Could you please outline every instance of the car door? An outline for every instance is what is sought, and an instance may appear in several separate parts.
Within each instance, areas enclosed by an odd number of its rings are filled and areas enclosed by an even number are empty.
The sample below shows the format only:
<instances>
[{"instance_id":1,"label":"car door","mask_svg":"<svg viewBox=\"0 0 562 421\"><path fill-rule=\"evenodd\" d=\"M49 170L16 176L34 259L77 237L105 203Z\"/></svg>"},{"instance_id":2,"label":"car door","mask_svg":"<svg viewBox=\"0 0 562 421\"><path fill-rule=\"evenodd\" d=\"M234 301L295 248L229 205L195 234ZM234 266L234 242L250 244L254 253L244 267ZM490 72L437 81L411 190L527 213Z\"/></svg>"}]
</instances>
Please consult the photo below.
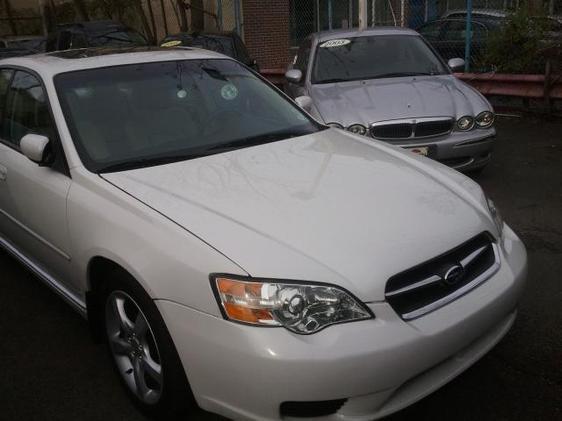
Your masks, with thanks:
<instances>
[{"instance_id":1,"label":"car door","mask_svg":"<svg viewBox=\"0 0 562 421\"><path fill-rule=\"evenodd\" d=\"M0 134L0 235L35 265L60 282L69 286L70 270L71 253L67 223L66 202L71 183L64 157L43 85L38 77L30 72L17 69L1 69L1 85L10 80L9 86L0 97L2 112ZM44 135L50 139L55 156L55 162L51 167L41 166L29 159L20 152L20 141L28 133Z\"/></svg>"}]
</instances>

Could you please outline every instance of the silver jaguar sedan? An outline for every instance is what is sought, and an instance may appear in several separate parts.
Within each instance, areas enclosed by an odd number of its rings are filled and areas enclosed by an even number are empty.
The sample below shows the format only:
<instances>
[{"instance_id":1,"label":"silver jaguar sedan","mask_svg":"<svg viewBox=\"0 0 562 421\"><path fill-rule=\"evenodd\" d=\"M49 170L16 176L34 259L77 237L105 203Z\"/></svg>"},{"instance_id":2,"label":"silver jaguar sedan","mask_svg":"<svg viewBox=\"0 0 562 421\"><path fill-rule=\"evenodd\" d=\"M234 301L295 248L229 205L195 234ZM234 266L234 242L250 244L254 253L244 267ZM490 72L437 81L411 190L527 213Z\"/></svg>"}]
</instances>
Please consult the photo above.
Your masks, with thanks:
<instances>
[{"instance_id":1,"label":"silver jaguar sedan","mask_svg":"<svg viewBox=\"0 0 562 421\"><path fill-rule=\"evenodd\" d=\"M361 31L353 30L339 30L313 34L303 42L291 67L286 73L289 94L314 116L329 125L404 147L463 171L479 171L490 162L496 132L493 126L495 117L492 106L480 93L455 77L450 71L464 68L463 59L451 59L447 65L416 31L399 28L380 28Z\"/></svg>"},{"instance_id":2,"label":"silver jaguar sedan","mask_svg":"<svg viewBox=\"0 0 562 421\"><path fill-rule=\"evenodd\" d=\"M335 421L370 421L403 408L445 384L483 356L511 329L526 276L527 259L525 247L475 181L441 164L380 142L319 124L291 100L240 63L209 50L175 49L77 50L0 61L0 246L16 257L87 319L97 338L107 341L116 372L126 391L141 409L164 420L183 419L196 406L238 420L298 419L313 416Z\"/></svg>"}]
</instances>

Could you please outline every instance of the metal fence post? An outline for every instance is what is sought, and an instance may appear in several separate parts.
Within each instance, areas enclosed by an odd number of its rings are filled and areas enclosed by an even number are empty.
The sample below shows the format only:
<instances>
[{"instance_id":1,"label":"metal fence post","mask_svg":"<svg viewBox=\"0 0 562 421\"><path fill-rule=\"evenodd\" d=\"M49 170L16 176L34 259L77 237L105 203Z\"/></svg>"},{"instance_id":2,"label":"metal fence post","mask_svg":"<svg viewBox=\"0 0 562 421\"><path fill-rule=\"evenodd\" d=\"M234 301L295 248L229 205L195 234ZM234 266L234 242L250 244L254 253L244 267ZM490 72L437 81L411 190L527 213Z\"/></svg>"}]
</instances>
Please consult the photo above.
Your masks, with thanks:
<instances>
[{"instance_id":1,"label":"metal fence post","mask_svg":"<svg viewBox=\"0 0 562 421\"><path fill-rule=\"evenodd\" d=\"M362 30L367 28L367 0L359 0L358 3L358 9L359 17L358 15L359 25L359 29Z\"/></svg>"},{"instance_id":2,"label":"metal fence post","mask_svg":"<svg viewBox=\"0 0 562 421\"><path fill-rule=\"evenodd\" d=\"M465 49L465 71L467 74L470 70L471 47L472 35L472 0L467 0L466 6L467 6L466 26Z\"/></svg>"},{"instance_id":3,"label":"metal fence post","mask_svg":"<svg viewBox=\"0 0 562 421\"><path fill-rule=\"evenodd\" d=\"M218 30L221 31L223 30L223 15L222 4L222 0L217 0L217 22Z\"/></svg>"},{"instance_id":4,"label":"metal fence post","mask_svg":"<svg viewBox=\"0 0 562 421\"><path fill-rule=\"evenodd\" d=\"M235 19L236 31L239 36L242 36L241 25L241 15L240 4L240 0L234 0L235 14Z\"/></svg>"},{"instance_id":5,"label":"metal fence post","mask_svg":"<svg viewBox=\"0 0 562 421\"><path fill-rule=\"evenodd\" d=\"M333 9L332 0L328 0L328 18L329 30L332 30L333 28L333 21L332 23L333 17Z\"/></svg>"}]
</instances>

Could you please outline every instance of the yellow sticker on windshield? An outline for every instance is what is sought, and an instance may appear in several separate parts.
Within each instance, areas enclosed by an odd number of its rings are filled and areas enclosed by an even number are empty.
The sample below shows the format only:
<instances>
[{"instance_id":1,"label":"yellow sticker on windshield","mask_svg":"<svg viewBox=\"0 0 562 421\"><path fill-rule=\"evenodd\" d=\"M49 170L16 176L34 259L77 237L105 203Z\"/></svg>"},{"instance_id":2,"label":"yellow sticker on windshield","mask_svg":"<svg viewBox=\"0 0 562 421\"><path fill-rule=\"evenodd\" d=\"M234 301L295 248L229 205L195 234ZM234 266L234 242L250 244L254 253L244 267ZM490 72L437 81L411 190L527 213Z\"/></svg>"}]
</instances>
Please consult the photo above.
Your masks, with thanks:
<instances>
[{"instance_id":1,"label":"yellow sticker on windshield","mask_svg":"<svg viewBox=\"0 0 562 421\"><path fill-rule=\"evenodd\" d=\"M320 48L330 48L339 47L347 45L352 41L348 39L335 39L333 40L329 40L319 45Z\"/></svg>"},{"instance_id":2,"label":"yellow sticker on windshield","mask_svg":"<svg viewBox=\"0 0 562 421\"><path fill-rule=\"evenodd\" d=\"M165 42L161 44L161 47L173 47L178 46L182 44L182 41L180 40L173 40L171 41Z\"/></svg>"}]
</instances>

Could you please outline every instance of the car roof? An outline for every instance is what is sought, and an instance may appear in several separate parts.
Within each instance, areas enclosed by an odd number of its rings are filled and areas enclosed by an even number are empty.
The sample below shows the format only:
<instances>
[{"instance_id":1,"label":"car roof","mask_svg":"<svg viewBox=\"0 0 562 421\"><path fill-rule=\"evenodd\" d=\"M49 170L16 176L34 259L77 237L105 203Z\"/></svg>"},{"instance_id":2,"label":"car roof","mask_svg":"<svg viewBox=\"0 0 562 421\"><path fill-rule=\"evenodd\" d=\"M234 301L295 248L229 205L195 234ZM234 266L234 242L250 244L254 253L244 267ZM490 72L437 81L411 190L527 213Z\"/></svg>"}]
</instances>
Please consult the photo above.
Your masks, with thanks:
<instances>
[{"instance_id":1,"label":"car roof","mask_svg":"<svg viewBox=\"0 0 562 421\"><path fill-rule=\"evenodd\" d=\"M481 9L473 9L472 12L473 15L483 15L496 18L503 18L507 17L507 13L503 10ZM454 14L462 14L466 15L468 13L466 9L459 9L455 10L450 10L443 14L441 18L447 18Z\"/></svg>"},{"instance_id":2,"label":"car roof","mask_svg":"<svg viewBox=\"0 0 562 421\"><path fill-rule=\"evenodd\" d=\"M342 37L349 38L365 36L392 35L419 35L417 32L411 29L398 27L388 26L390 27L383 27L369 28L362 30L356 28L350 29L342 29L323 31L312 34L313 37L320 42L333 39L342 38Z\"/></svg>"},{"instance_id":3,"label":"car roof","mask_svg":"<svg viewBox=\"0 0 562 421\"><path fill-rule=\"evenodd\" d=\"M224 55L208 50L186 47L165 48L153 47L136 47L132 48L117 48L113 49L103 48L89 48L54 52L0 60L0 66L20 66L33 70L45 77L51 77L57 74L76 71L132 64L148 63L153 62L198 59L231 59Z\"/></svg>"}]
</instances>

